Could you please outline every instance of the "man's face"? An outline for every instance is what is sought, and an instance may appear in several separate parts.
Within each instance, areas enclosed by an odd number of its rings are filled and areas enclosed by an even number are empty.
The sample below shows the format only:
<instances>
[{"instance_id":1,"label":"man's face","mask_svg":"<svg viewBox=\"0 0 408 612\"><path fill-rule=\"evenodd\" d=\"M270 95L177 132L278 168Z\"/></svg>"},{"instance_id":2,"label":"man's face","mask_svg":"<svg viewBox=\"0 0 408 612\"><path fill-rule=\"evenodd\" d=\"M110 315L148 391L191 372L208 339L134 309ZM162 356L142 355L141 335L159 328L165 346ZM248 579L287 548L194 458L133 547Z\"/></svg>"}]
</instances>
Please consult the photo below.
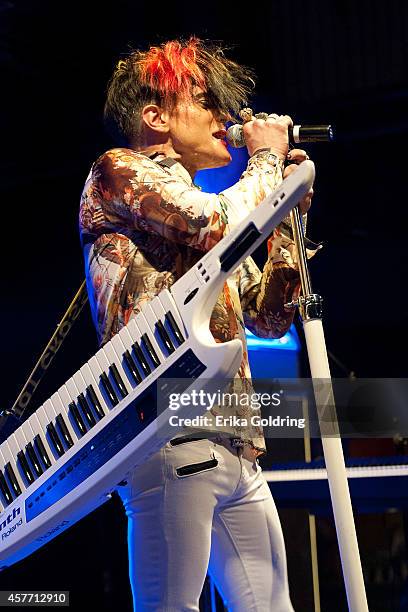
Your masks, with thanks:
<instances>
[{"instance_id":1,"label":"man's face","mask_svg":"<svg viewBox=\"0 0 408 612\"><path fill-rule=\"evenodd\" d=\"M171 139L174 150L181 155L180 161L192 175L196 170L220 167L229 164L231 160L231 156L227 148L225 137L225 126L226 116L221 116L217 110L210 108L206 94L202 89L195 87L193 94L193 102L189 104L179 104L171 114L169 121Z\"/></svg>"}]
</instances>

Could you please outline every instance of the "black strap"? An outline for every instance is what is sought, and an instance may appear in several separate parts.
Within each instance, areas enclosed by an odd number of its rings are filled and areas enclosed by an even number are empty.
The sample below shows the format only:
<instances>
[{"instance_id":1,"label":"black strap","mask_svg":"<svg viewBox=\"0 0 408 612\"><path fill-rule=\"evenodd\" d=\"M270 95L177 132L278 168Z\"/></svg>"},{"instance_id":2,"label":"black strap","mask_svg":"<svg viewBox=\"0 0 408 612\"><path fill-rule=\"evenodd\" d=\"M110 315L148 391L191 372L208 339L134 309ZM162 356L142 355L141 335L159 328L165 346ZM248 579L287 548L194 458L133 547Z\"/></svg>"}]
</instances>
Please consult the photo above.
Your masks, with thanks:
<instances>
[{"instance_id":1,"label":"black strap","mask_svg":"<svg viewBox=\"0 0 408 612\"><path fill-rule=\"evenodd\" d=\"M165 158L157 162L159 165L170 168L174 165L178 163L177 161L172 158L168 157Z\"/></svg>"},{"instance_id":2,"label":"black strap","mask_svg":"<svg viewBox=\"0 0 408 612\"><path fill-rule=\"evenodd\" d=\"M79 316L88 299L86 287L86 281L84 280L71 302L68 308L42 353L13 405L11 409L1 410L0 417L5 417L12 415L22 421L24 414L27 410L28 405L37 387L44 376L55 356L73 325Z\"/></svg>"}]
</instances>

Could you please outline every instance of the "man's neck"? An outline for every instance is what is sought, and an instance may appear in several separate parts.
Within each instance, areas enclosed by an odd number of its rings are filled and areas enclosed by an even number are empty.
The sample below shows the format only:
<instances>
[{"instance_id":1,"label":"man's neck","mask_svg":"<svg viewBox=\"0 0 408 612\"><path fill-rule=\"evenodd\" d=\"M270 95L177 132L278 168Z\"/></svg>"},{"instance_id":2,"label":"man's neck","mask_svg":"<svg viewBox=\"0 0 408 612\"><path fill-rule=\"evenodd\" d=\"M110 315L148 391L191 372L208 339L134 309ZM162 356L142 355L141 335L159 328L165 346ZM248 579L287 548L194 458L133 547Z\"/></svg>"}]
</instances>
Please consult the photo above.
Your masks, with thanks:
<instances>
[{"instance_id":1,"label":"man's neck","mask_svg":"<svg viewBox=\"0 0 408 612\"><path fill-rule=\"evenodd\" d=\"M152 144L136 145L132 146L133 149L145 155L150 157L154 155L162 154L166 157L169 157L177 161L182 164L193 179L196 173L196 169L187 167L183 163L181 155L175 151L171 143L161 143L159 144Z\"/></svg>"},{"instance_id":2,"label":"man's neck","mask_svg":"<svg viewBox=\"0 0 408 612\"><path fill-rule=\"evenodd\" d=\"M153 156L154 154L158 155L159 154L169 157L178 161L180 160L181 156L175 152L172 146L167 143L162 144L138 145L131 147L135 150L149 157Z\"/></svg>"}]
</instances>

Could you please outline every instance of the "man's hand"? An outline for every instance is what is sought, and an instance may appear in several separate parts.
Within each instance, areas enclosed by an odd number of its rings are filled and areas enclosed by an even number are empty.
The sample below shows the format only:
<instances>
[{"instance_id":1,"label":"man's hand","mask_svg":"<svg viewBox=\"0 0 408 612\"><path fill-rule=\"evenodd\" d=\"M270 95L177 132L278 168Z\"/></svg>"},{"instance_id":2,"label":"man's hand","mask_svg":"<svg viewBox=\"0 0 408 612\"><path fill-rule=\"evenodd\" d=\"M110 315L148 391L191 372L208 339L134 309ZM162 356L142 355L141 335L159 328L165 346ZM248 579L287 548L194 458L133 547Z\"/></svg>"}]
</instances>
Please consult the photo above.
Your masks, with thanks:
<instances>
[{"instance_id":1,"label":"man's hand","mask_svg":"<svg viewBox=\"0 0 408 612\"><path fill-rule=\"evenodd\" d=\"M257 150L266 148L270 148L271 152L278 156L283 161L285 160L288 152L289 143L288 128L293 125L292 119L286 115L270 115L267 120L253 118L255 119L246 122L243 126L243 131L245 140L248 150L250 156L254 155Z\"/></svg>"},{"instance_id":2,"label":"man's hand","mask_svg":"<svg viewBox=\"0 0 408 612\"><path fill-rule=\"evenodd\" d=\"M283 175L283 178L286 178L290 174L297 169L297 166L305 160L309 158L307 154L304 150L298 149L292 149L288 154L286 159L292 163L285 167ZM312 187L309 191L302 199L299 203L300 212L304 214L308 211L311 205L311 200L314 192Z\"/></svg>"}]
</instances>

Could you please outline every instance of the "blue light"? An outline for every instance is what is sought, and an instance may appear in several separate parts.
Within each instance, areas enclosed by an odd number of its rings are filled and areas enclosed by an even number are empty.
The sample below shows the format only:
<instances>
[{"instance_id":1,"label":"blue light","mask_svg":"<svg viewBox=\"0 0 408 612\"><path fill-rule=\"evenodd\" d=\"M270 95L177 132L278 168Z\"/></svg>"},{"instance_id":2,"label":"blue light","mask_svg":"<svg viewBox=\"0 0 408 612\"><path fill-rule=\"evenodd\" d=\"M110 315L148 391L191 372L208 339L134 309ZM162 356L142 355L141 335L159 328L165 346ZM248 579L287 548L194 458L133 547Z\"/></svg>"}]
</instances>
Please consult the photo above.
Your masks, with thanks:
<instances>
[{"instance_id":1,"label":"blue light","mask_svg":"<svg viewBox=\"0 0 408 612\"><path fill-rule=\"evenodd\" d=\"M229 165L225 167L206 170L202 170L197 173L194 179L194 183L202 189L202 191L210 193L219 193L237 182L247 165L248 157L247 149L245 147L241 149L229 149L232 156L232 160Z\"/></svg>"},{"instance_id":2,"label":"blue light","mask_svg":"<svg viewBox=\"0 0 408 612\"><path fill-rule=\"evenodd\" d=\"M259 350L272 349L290 351L300 351L300 344L295 327L292 325L287 333L281 339L273 339L259 338L246 329L246 335L248 348L252 350Z\"/></svg>"}]
</instances>

